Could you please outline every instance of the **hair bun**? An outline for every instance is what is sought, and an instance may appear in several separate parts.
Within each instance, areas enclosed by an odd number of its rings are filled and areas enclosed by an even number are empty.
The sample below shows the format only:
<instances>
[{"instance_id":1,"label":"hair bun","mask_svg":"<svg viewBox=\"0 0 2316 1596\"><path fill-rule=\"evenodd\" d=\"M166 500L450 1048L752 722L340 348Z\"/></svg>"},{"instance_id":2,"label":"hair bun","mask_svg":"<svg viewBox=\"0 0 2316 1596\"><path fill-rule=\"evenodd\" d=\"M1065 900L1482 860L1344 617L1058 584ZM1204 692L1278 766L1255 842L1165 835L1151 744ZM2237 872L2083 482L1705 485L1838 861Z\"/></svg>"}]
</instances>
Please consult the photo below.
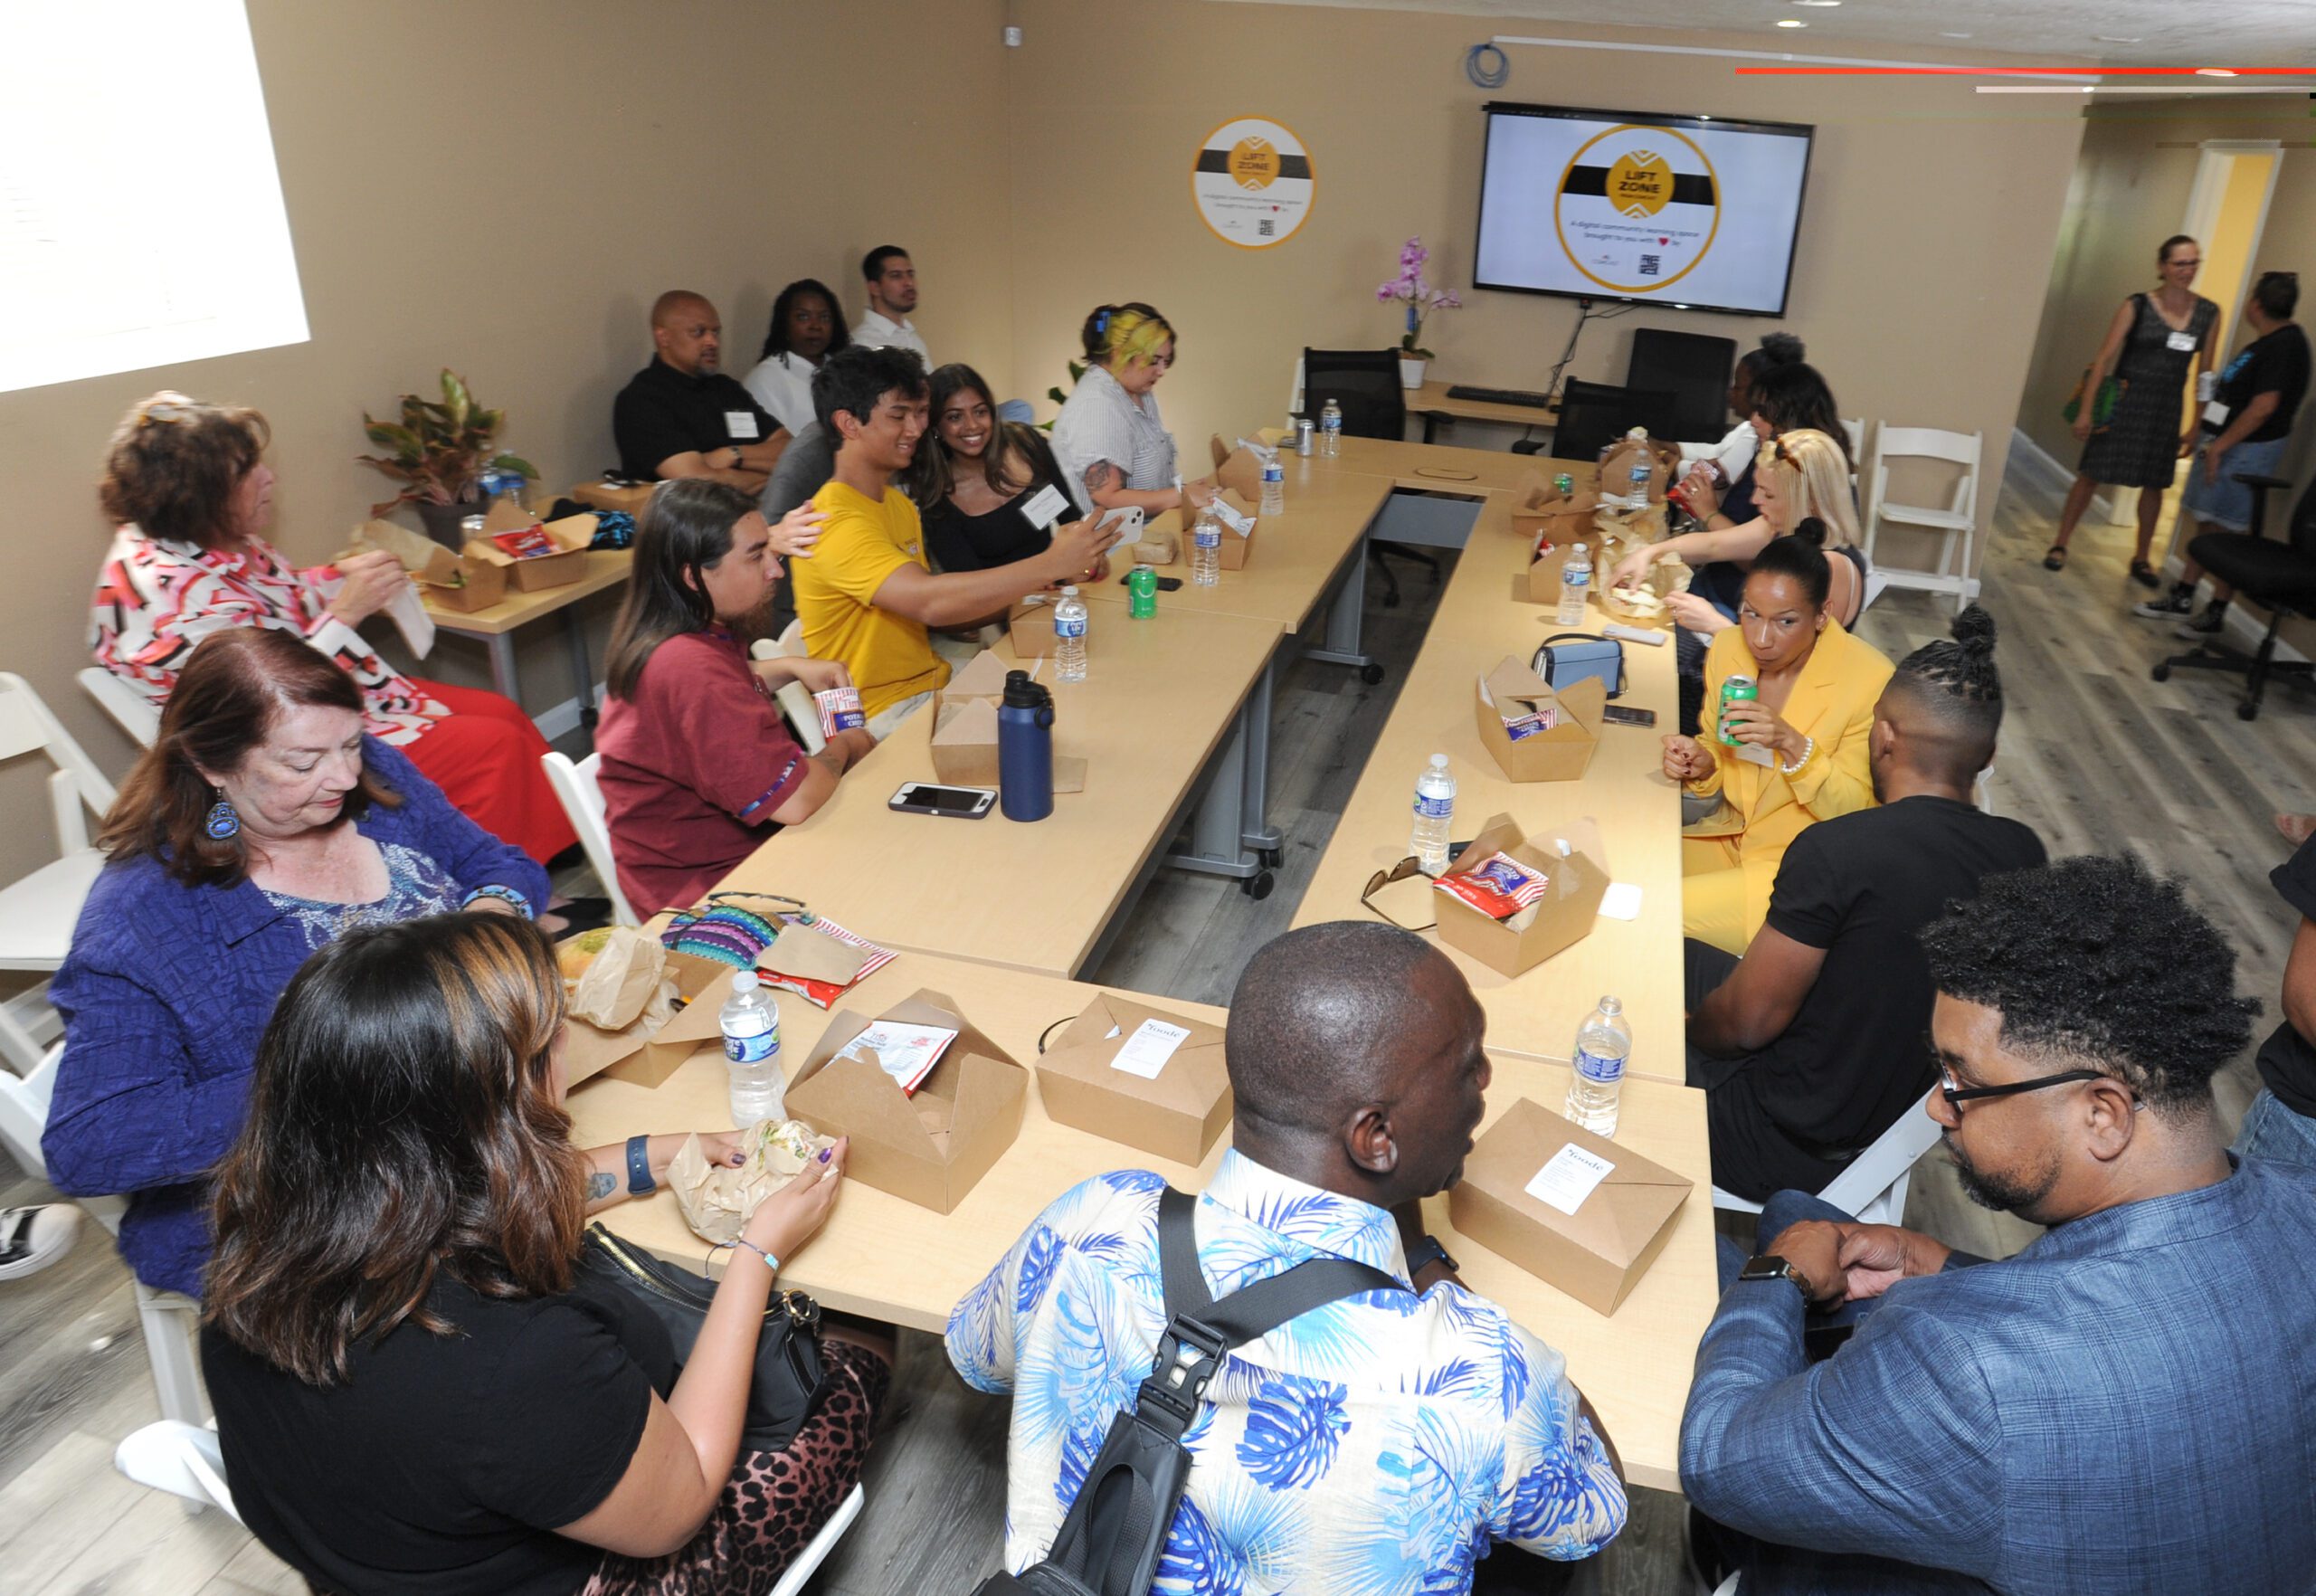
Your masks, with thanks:
<instances>
[{"instance_id":1,"label":"hair bun","mask_svg":"<svg viewBox=\"0 0 2316 1596\"><path fill-rule=\"evenodd\" d=\"M1979 658L1990 657L1995 648L1997 627L1991 614L1980 604L1973 603L1960 613L1951 624L1951 635L1966 652Z\"/></svg>"},{"instance_id":2,"label":"hair bun","mask_svg":"<svg viewBox=\"0 0 2316 1596\"><path fill-rule=\"evenodd\" d=\"M1758 347L1769 364L1780 366L1801 362L1805 357L1805 346L1802 339L1789 332L1777 331L1763 335Z\"/></svg>"},{"instance_id":3,"label":"hair bun","mask_svg":"<svg viewBox=\"0 0 2316 1596\"><path fill-rule=\"evenodd\" d=\"M1789 535L1811 547L1822 551L1827 544L1827 529L1823 520L1812 515L1802 518Z\"/></svg>"}]
</instances>

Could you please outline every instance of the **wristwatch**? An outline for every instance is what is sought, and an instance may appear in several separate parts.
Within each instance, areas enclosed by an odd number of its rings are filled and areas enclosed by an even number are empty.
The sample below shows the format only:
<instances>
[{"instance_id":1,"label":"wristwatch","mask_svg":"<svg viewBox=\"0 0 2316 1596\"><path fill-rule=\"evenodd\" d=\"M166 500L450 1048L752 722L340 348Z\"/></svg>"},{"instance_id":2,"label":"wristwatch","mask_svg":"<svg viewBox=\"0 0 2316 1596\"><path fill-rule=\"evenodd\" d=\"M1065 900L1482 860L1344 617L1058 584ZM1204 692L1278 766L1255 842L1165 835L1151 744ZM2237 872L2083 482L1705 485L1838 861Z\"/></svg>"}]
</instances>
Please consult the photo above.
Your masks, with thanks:
<instances>
[{"instance_id":1,"label":"wristwatch","mask_svg":"<svg viewBox=\"0 0 2316 1596\"><path fill-rule=\"evenodd\" d=\"M731 443L726 445L732 450L733 457L729 469L736 470L741 469L745 457L743 448L736 443Z\"/></svg>"},{"instance_id":2,"label":"wristwatch","mask_svg":"<svg viewBox=\"0 0 2316 1596\"><path fill-rule=\"evenodd\" d=\"M1802 1277L1786 1259L1776 1255L1756 1255L1748 1259L1742 1268L1738 1278L1741 1283L1780 1279L1789 1280L1807 1301L1808 1288Z\"/></svg>"},{"instance_id":3,"label":"wristwatch","mask_svg":"<svg viewBox=\"0 0 2316 1596\"><path fill-rule=\"evenodd\" d=\"M628 1195L640 1197L652 1192L658 1187L650 1168L649 1135L639 1135L629 1138L625 1145L626 1162L629 1173Z\"/></svg>"},{"instance_id":4,"label":"wristwatch","mask_svg":"<svg viewBox=\"0 0 2316 1596\"><path fill-rule=\"evenodd\" d=\"M1410 1280L1424 1268L1436 1262L1444 1266L1450 1274L1459 1273L1459 1266L1435 1236L1426 1234L1406 1249L1406 1260Z\"/></svg>"}]
</instances>

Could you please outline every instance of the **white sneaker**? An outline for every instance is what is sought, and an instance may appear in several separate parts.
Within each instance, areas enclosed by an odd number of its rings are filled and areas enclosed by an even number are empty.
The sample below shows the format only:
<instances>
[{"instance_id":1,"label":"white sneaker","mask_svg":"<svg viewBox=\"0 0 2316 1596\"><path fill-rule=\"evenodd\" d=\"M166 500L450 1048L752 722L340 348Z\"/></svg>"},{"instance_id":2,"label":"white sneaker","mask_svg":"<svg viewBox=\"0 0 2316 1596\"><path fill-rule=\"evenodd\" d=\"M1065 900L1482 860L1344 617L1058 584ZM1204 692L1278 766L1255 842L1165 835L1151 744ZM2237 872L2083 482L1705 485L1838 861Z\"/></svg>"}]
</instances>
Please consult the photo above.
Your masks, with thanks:
<instances>
[{"instance_id":1,"label":"white sneaker","mask_svg":"<svg viewBox=\"0 0 2316 1596\"><path fill-rule=\"evenodd\" d=\"M76 1205L58 1204L0 1210L0 1282L36 1273L64 1256L73 1245L82 1217Z\"/></svg>"}]
</instances>

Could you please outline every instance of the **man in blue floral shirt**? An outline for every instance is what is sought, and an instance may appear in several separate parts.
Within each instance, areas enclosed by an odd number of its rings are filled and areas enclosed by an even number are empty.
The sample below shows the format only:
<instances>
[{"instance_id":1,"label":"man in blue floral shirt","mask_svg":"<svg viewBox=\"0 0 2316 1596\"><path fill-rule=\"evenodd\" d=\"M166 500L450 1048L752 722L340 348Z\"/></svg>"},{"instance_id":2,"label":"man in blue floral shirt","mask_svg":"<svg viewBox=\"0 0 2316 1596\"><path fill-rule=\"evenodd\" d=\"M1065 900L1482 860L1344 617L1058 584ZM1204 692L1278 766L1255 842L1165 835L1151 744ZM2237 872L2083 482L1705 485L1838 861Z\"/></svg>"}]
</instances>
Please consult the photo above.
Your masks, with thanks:
<instances>
[{"instance_id":1,"label":"man in blue floral shirt","mask_svg":"<svg viewBox=\"0 0 2316 1596\"><path fill-rule=\"evenodd\" d=\"M1194 1461L1153 1588L1168 1596L1296 1591L1357 1596L1466 1591L1477 1563L1499 1540L1562 1561L1595 1553L1623 1526L1627 1505L1615 1452L1557 1354L1457 1282L1438 1243L1420 1235L1417 1202L1459 1178L1489 1082L1484 1014L1455 965L1419 938L1380 924L1331 923L1288 933L1250 960L1234 994L1225 1044L1237 1111L1233 1142L1195 1210L1201 1266L1218 1298L1320 1254L1351 1259L1411 1283L1413 1293L1375 1291L1313 1311L1229 1354L1184 1441ZM1012 1394L1006 1565L1015 1571L1044 1555L1111 1423L1149 1373L1165 1316L1157 1248L1158 1174L1127 1170L1087 1182L1055 1202L951 1316L946 1341L953 1363L976 1389Z\"/></svg>"}]
</instances>

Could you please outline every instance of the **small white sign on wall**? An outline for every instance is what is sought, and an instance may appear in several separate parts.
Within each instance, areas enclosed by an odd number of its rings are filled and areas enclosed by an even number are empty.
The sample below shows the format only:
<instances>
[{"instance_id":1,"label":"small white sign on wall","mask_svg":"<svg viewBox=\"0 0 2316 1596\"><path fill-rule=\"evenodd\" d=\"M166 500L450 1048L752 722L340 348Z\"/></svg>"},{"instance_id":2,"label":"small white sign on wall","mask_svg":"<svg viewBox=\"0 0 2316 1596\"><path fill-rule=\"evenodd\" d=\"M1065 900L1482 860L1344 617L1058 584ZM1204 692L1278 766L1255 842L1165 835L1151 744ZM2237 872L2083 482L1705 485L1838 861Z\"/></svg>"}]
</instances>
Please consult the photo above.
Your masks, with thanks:
<instances>
[{"instance_id":1,"label":"small white sign on wall","mask_svg":"<svg viewBox=\"0 0 2316 1596\"><path fill-rule=\"evenodd\" d=\"M1240 248L1263 249L1286 242L1307 219L1315 197L1315 177L1310 154L1300 139L1282 124L1261 118L1240 118L1221 124L1205 138L1192 165L1191 191L1201 218L1221 241Z\"/></svg>"}]
</instances>

